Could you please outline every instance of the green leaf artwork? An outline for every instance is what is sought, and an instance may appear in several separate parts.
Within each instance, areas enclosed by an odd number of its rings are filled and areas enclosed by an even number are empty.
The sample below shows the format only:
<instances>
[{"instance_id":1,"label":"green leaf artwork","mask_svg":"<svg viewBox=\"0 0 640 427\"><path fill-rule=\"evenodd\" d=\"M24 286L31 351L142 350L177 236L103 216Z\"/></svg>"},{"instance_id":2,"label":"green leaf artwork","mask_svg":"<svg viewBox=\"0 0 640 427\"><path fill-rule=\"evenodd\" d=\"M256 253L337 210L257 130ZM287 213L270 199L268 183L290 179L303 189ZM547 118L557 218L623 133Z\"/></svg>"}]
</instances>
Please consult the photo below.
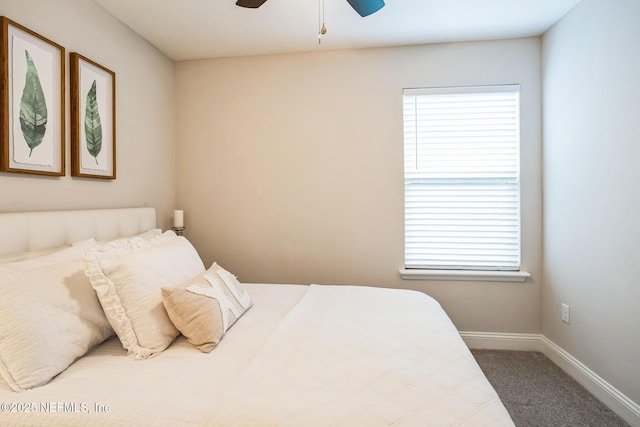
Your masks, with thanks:
<instances>
[{"instance_id":1,"label":"green leaf artwork","mask_svg":"<svg viewBox=\"0 0 640 427\"><path fill-rule=\"evenodd\" d=\"M41 144L45 135L48 116L45 97L39 77L37 69L30 55L28 50L25 50L27 65L26 79L20 105L20 111L19 118L23 135L27 144L30 149L29 156L30 158L34 148Z\"/></svg>"},{"instance_id":2,"label":"green leaf artwork","mask_svg":"<svg viewBox=\"0 0 640 427\"><path fill-rule=\"evenodd\" d=\"M99 155L102 147L102 130L101 121L98 109L96 81L94 80L90 90L88 91L86 101L86 108L84 125L85 125L86 146L89 153L95 158L96 164L98 164L97 156Z\"/></svg>"}]
</instances>

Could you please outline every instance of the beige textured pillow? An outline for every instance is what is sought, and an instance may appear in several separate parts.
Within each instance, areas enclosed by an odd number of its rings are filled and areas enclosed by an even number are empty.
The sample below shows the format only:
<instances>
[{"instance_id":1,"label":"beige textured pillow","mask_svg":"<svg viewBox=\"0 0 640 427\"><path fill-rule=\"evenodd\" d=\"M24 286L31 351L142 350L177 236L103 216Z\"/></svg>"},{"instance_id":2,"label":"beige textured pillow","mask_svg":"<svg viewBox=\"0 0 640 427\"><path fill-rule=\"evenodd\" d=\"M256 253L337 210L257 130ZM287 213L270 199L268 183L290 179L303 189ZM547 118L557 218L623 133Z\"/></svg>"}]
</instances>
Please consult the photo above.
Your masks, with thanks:
<instances>
[{"instance_id":1,"label":"beige textured pillow","mask_svg":"<svg viewBox=\"0 0 640 427\"><path fill-rule=\"evenodd\" d=\"M217 345L226 332L245 311L252 306L250 296L233 275L215 263L212 267L203 274L179 287L162 289L163 302L170 319L178 330L187 338L188 342L203 352L208 353Z\"/></svg>"},{"instance_id":2,"label":"beige textured pillow","mask_svg":"<svg viewBox=\"0 0 640 427\"><path fill-rule=\"evenodd\" d=\"M129 354L136 359L144 359L162 351L172 343L179 333L168 317L162 303L161 288L177 286L203 273L205 268L195 249L184 237L177 236L172 231L146 241L138 237L114 241L102 246L98 246L84 255L87 265L86 272L98 296L107 318Z\"/></svg>"}]
</instances>

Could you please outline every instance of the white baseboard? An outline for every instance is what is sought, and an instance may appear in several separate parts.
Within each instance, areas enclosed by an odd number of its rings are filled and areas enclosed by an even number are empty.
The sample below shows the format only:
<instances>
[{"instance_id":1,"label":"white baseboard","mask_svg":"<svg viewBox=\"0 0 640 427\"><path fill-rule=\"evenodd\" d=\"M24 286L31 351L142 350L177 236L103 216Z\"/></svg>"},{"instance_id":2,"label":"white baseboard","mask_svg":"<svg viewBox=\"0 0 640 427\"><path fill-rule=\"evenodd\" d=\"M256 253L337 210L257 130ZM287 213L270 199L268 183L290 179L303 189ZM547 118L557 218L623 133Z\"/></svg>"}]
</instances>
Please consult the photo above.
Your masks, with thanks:
<instances>
[{"instance_id":1,"label":"white baseboard","mask_svg":"<svg viewBox=\"0 0 640 427\"><path fill-rule=\"evenodd\" d=\"M542 352L542 335L538 334L522 334L500 333L489 333L462 331L459 333L469 348L474 349L508 350L519 351L537 351Z\"/></svg>"},{"instance_id":2,"label":"white baseboard","mask_svg":"<svg viewBox=\"0 0 640 427\"><path fill-rule=\"evenodd\" d=\"M486 349L524 351L539 351L545 355L612 410L633 427L640 427L640 405L633 401L563 349L541 334L523 334L491 333L460 331L461 336L470 349Z\"/></svg>"}]
</instances>

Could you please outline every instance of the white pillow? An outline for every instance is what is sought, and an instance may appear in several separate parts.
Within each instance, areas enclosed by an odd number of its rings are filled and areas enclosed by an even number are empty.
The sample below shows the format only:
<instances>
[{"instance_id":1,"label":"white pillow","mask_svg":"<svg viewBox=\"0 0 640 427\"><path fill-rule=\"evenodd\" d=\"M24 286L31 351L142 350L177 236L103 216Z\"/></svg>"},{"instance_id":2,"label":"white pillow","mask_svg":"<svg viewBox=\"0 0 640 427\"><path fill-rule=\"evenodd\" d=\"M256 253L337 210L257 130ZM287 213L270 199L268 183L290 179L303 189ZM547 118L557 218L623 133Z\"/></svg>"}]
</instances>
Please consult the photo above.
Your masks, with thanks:
<instances>
[{"instance_id":1,"label":"white pillow","mask_svg":"<svg viewBox=\"0 0 640 427\"><path fill-rule=\"evenodd\" d=\"M149 240L155 237L159 236L163 234L162 229L156 228L155 229L151 229L141 233L137 236Z\"/></svg>"},{"instance_id":2,"label":"white pillow","mask_svg":"<svg viewBox=\"0 0 640 427\"><path fill-rule=\"evenodd\" d=\"M50 249L44 249L44 250L28 252L15 254L5 255L0 256L0 264L10 263L17 262L51 254L59 251L68 248L68 246L63 246L65 247Z\"/></svg>"},{"instance_id":3,"label":"white pillow","mask_svg":"<svg viewBox=\"0 0 640 427\"><path fill-rule=\"evenodd\" d=\"M104 314L96 295L84 273L85 264L82 255L96 243L90 240L49 255L10 264L0 265L0 373L6 382L13 390L20 391L45 384L94 346L105 340L113 331Z\"/></svg>"},{"instance_id":4,"label":"white pillow","mask_svg":"<svg viewBox=\"0 0 640 427\"><path fill-rule=\"evenodd\" d=\"M94 239L90 239L71 243L73 244L55 248L49 248L36 251L5 255L0 255L0 264L10 263L33 259L42 257L46 255L54 254L71 246L75 246L83 243L87 241L94 241ZM162 229L151 229L137 235L136 237L141 237L145 239L150 239L162 234Z\"/></svg>"},{"instance_id":5,"label":"white pillow","mask_svg":"<svg viewBox=\"0 0 640 427\"><path fill-rule=\"evenodd\" d=\"M136 359L144 359L164 350L179 334L167 315L162 302L161 288L177 286L205 271L204 265L193 246L184 238L170 231L150 240L145 240L137 237L115 241L95 248L85 254L86 265L86 273L97 293L107 318L129 354Z\"/></svg>"},{"instance_id":6,"label":"white pillow","mask_svg":"<svg viewBox=\"0 0 640 427\"><path fill-rule=\"evenodd\" d=\"M154 238L163 234L162 230L158 228L154 228L133 236L122 237L113 239L109 241L99 241L98 244L103 245L119 240L126 240L136 238L141 238L145 240L150 240Z\"/></svg>"},{"instance_id":7,"label":"white pillow","mask_svg":"<svg viewBox=\"0 0 640 427\"><path fill-rule=\"evenodd\" d=\"M96 242L93 238L76 242L71 245L55 248L51 248L28 252L4 256L0 260L0 265L7 265L15 267L20 266L28 267L69 259L69 254L66 250L74 246L78 246L86 248L87 247L82 245L95 245Z\"/></svg>"}]
</instances>

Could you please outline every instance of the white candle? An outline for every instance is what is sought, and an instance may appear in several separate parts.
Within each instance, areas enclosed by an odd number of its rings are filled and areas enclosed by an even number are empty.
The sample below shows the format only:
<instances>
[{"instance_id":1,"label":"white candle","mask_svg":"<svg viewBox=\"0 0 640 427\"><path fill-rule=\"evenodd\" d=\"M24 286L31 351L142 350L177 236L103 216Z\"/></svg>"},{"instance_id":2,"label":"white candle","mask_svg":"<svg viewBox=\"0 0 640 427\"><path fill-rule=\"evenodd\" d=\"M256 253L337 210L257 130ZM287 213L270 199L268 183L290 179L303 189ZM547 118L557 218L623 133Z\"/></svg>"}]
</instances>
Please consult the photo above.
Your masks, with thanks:
<instances>
[{"instance_id":1,"label":"white candle","mask_svg":"<svg viewBox=\"0 0 640 427\"><path fill-rule=\"evenodd\" d=\"M177 228L181 228L184 227L184 211L182 210L174 210L174 221L173 226Z\"/></svg>"}]
</instances>

